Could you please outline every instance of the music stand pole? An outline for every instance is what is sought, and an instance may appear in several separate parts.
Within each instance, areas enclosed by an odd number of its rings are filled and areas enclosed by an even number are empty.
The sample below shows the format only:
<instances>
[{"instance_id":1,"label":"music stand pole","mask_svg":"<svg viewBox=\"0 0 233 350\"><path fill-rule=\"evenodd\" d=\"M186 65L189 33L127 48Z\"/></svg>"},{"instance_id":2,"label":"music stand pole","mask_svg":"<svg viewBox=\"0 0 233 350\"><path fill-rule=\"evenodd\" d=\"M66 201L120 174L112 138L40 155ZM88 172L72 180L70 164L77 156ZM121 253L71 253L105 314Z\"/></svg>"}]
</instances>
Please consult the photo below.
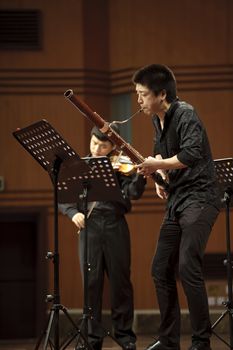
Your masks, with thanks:
<instances>
[{"instance_id":1,"label":"music stand pole","mask_svg":"<svg viewBox=\"0 0 233 350\"><path fill-rule=\"evenodd\" d=\"M59 252L58 229L58 197L57 192L58 176L62 160L58 157L54 160L53 175L54 199L54 253L53 257L54 269L54 296L53 294L54 302L54 319L55 317L54 326L54 349L59 349L59 321L60 299L59 276Z\"/></svg>"},{"instance_id":2,"label":"music stand pole","mask_svg":"<svg viewBox=\"0 0 233 350\"><path fill-rule=\"evenodd\" d=\"M221 303L227 308L218 319L214 323L211 328L212 328L212 333L217 337L231 349L233 349L233 299L232 288L233 276L232 272L233 266L231 249L230 228L230 210L231 202L233 191L231 178L233 173L233 158L227 158L225 159L215 160L215 164L220 187L224 192L222 201L225 205L226 227L226 244L227 254L224 264L227 268L227 272L228 300ZM227 342L213 330L220 322L228 313L229 319L229 329L230 343ZM228 182L230 178L230 182Z\"/></svg>"},{"instance_id":3,"label":"music stand pole","mask_svg":"<svg viewBox=\"0 0 233 350\"><path fill-rule=\"evenodd\" d=\"M228 300L226 306L228 309L229 317L230 337L230 341L231 349L233 349L233 309L232 288L232 267L233 269L232 260L231 250L230 229L230 203L232 194L232 190L228 189L225 193L226 201L226 230L227 236L226 234L227 248L227 259L225 263L227 267L228 290Z\"/></svg>"},{"instance_id":4,"label":"music stand pole","mask_svg":"<svg viewBox=\"0 0 233 350\"><path fill-rule=\"evenodd\" d=\"M88 305L89 304L88 299L89 295L88 280L88 272L90 268L90 265L88 261L88 222L87 218L88 208L88 182L84 180L83 184L84 188L82 198L84 205L84 224L85 222L84 231L84 260L83 273L84 295L83 312L83 316L82 321L80 325L81 330L82 329L82 325L83 323L84 333L87 338L88 336L88 320L90 316L90 311L91 311ZM92 346L91 349L93 349Z\"/></svg>"}]
</instances>

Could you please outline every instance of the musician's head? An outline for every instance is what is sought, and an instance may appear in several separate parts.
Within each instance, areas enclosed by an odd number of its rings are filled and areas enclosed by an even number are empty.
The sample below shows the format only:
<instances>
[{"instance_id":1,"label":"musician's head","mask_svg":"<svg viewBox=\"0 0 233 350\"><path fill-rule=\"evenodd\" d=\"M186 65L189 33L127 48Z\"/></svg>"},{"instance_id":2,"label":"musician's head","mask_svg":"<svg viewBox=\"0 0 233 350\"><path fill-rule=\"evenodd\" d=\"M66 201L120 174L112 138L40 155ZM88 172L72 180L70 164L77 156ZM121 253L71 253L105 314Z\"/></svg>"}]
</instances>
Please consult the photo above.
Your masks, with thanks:
<instances>
[{"instance_id":1,"label":"musician's head","mask_svg":"<svg viewBox=\"0 0 233 350\"><path fill-rule=\"evenodd\" d=\"M91 154L93 157L104 156L110 155L114 150L115 148L115 144L109 139L107 135L103 133L95 126L96 127L93 127L91 131L90 150ZM111 124L111 128L118 133L119 133L119 129L117 125L118 124Z\"/></svg>"},{"instance_id":2,"label":"musician's head","mask_svg":"<svg viewBox=\"0 0 233 350\"><path fill-rule=\"evenodd\" d=\"M176 81L175 77L173 73L167 66L159 64L152 64L144 67L136 71L133 76L132 80L136 87L136 91L138 96L138 102L143 110L145 114L151 115L166 112L172 102L177 98Z\"/></svg>"}]
</instances>

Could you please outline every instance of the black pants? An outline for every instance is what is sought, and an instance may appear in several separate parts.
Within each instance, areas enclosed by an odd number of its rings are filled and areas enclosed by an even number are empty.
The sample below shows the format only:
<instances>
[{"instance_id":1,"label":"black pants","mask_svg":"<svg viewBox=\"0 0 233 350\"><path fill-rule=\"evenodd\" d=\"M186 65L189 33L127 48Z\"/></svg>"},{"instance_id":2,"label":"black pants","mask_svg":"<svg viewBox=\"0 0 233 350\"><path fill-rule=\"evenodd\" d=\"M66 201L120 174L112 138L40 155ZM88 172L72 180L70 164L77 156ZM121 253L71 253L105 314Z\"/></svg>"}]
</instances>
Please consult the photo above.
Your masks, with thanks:
<instances>
[{"instance_id":1,"label":"black pants","mask_svg":"<svg viewBox=\"0 0 233 350\"><path fill-rule=\"evenodd\" d=\"M211 334L211 328L206 290L203 278L202 267L204 252L212 227L217 217L219 211L214 206L208 205L201 207L193 205L188 207L174 220L165 217L164 221L161 227L156 253L153 260L152 269L152 275L155 283L161 318L159 333L160 340L165 344L173 346L178 346L180 339L180 309L178 299L176 283L176 271L178 270L180 279L187 299L193 336L193 341L204 341L209 342L209 338Z\"/></svg>"},{"instance_id":2,"label":"black pants","mask_svg":"<svg viewBox=\"0 0 233 350\"><path fill-rule=\"evenodd\" d=\"M88 332L89 340L92 344L100 342L103 336L103 332L96 322L101 323L102 300L105 271L109 279L112 320L115 337L123 344L136 341L136 336L132 330L133 318L133 290L130 278L130 265L131 261L130 240L130 236L128 226L125 217L112 214L103 213L103 215L97 215L93 212L88 221L88 262L90 265L90 270L88 273L88 301L94 321L89 322ZM80 263L83 271L84 236L86 231L82 230L80 236L79 252L80 258Z\"/></svg>"}]
</instances>

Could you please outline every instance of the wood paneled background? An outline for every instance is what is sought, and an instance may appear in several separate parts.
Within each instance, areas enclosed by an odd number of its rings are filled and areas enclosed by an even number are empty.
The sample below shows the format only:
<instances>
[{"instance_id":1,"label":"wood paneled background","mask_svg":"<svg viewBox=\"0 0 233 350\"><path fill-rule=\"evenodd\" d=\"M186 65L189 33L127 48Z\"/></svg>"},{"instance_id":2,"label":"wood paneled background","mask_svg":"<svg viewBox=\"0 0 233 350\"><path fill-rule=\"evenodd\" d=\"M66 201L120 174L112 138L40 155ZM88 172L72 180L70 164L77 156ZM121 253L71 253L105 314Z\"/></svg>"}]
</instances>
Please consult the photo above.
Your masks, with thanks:
<instances>
[{"instance_id":1,"label":"wood paneled background","mask_svg":"<svg viewBox=\"0 0 233 350\"><path fill-rule=\"evenodd\" d=\"M232 157L232 142L233 127L232 119L233 101L233 1L229 0L168 0L163 2L156 0L72 0L52 0L48 1L32 0L1 0L0 9L39 9L42 15L42 46L40 50L0 50L0 149L1 155L0 174L5 180L5 189L0 194L0 208L46 208L47 224L44 233L48 243L46 249L53 250L53 195L51 183L47 174L13 138L12 133L17 127L24 127L43 118L47 119L82 157L88 152L90 124L62 95L69 87L80 95L90 106L106 119L109 120L111 97L117 94L130 92L132 99L132 112L138 109L135 93L131 81L132 74L137 68L150 63L164 63L172 68L177 78L179 97L186 100L195 106L207 129L214 158ZM148 181L147 189L142 199L134 203L133 210L127 217L131 232L132 244L132 277L134 288L136 309L153 309L157 304L150 274L150 266L163 213L164 203L155 197L152 182ZM82 308L83 303L82 288L77 253L78 239L74 225L65 217L59 215L60 273L61 302L70 308ZM151 154L153 133L150 120L142 115L132 122L132 145L146 156ZM215 226L207 248L207 253L224 253L226 248L225 237L225 215L222 211ZM52 264L48 263L48 292L53 290L53 273ZM108 308L108 291L106 287L104 306ZM187 306L181 290L180 291L182 308Z\"/></svg>"}]
</instances>

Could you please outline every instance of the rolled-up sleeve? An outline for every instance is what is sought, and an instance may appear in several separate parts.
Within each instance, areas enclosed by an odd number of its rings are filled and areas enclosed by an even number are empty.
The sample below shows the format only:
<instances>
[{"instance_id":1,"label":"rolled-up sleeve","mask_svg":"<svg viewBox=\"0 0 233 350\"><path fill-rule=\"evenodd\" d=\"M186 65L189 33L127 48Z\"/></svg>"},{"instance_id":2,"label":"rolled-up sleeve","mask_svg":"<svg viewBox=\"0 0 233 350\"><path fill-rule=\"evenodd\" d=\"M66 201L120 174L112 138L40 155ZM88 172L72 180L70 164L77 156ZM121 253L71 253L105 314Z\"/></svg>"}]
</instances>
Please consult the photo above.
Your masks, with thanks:
<instances>
[{"instance_id":1,"label":"rolled-up sleeve","mask_svg":"<svg viewBox=\"0 0 233 350\"><path fill-rule=\"evenodd\" d=\"M65 203L63 204L59 204L58 207L61 213L68 216L71 220L73 216L78 213L77 206L75 203Z\"/></svg>"}]
</instances>

